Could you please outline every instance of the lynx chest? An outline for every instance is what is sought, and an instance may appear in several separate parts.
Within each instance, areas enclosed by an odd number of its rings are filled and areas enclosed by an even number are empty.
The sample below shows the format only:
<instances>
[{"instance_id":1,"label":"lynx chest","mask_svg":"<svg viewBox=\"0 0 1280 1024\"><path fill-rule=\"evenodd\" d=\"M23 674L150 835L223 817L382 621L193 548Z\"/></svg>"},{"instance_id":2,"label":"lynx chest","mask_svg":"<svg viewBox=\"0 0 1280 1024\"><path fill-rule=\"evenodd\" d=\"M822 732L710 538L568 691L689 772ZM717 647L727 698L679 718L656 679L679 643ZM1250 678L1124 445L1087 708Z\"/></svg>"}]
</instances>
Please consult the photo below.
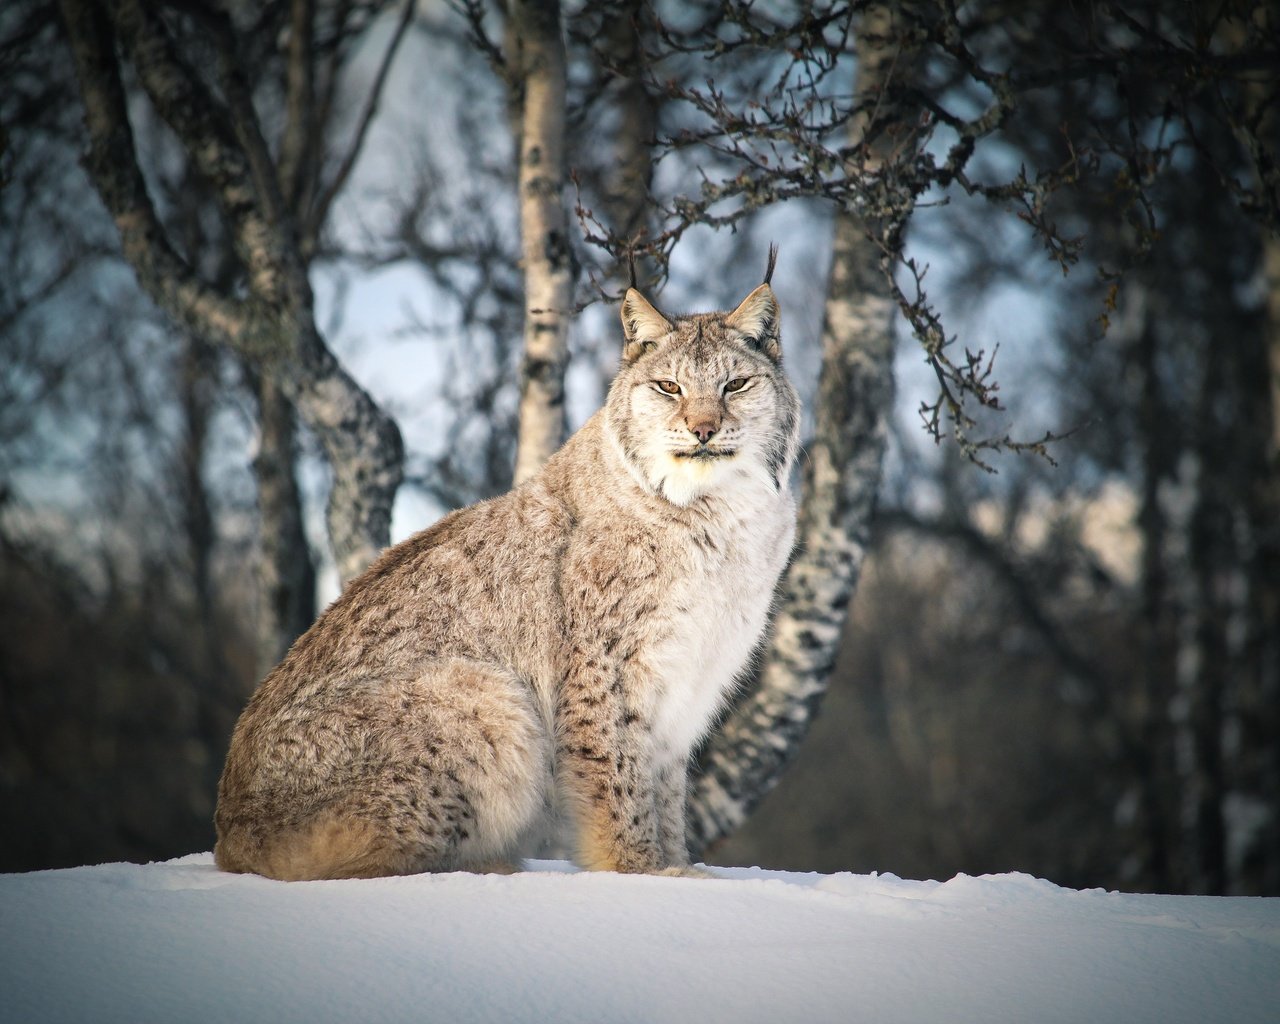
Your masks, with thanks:
<instances>
[{"instance_id":1,"label":"lynx chest","mask_svg":"<svg viewBox=\"0 0 1280 1024\"><path fill-rule=\"evenodd\" d=\"M664 616L644 659L652 677L648 703L655 753L660 761L683 760L706 732L732 692L735 681L743 673L764 632L777 579L785 565L794 539L794 507L789 494L772 492L716 503L706 517L694 521L679 542L684 550L672 560L681 568L672 581Z\"/></svg>"}]
</instances>

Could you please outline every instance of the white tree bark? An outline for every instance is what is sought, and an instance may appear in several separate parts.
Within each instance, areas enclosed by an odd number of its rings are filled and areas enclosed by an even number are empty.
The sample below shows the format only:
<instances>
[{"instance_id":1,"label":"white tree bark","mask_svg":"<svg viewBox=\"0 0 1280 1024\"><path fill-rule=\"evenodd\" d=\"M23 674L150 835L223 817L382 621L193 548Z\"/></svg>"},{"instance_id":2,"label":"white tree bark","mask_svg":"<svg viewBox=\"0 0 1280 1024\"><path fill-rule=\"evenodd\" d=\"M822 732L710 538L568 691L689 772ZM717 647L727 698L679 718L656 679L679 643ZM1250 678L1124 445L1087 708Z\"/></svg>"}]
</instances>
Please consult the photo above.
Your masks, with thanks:
<instances>
[{"instance_id":1,"label":"white tree bark","mask_svg":"<svg viewBox=\"0 0 1280 1024\"><path fill-rule=\"evenodd\" d=\"M815 435L809 446L796 552L782 585L772 643L764 654L756 688L732 713L704 751L701 775L691 784L689 825L691 851L696 855L737 828L774 785L804 739L826 691L848 606L854 592L866 550L892 406L893 307L883 269L897 246L898 224L868 220L848 208L837 213L823 336L824 354L817 401ZM896 54L889 43L892 15L888 5L869 8L859 27L855 95L864 112L850 122L854 145L868 141L872 112L893 122L895 114L885 92ZM878 174L884 168L879 144L868 142L859 171Z\"/></svg>"},{"instance_id":2,"label":"white tree bark","mask_svg":"<svg viewBox=\"0 0 1280 1024\"><path fill-rule=\"evenodd\" d=\"M564 376L567 359L567 331L572 295L572 258L563 192L565 181L565 53L561 32L559 5L555 0L513 0L511 7L512 30L519 44L522 97L520 121L519 198L525 297L524 353L521 370L518 438L514 481L518 484L535 474L565 438Z\"/></svg>"},{"instance_id":3,"label":"white tree bark","mask_svg":"<svg viewBox=\"0 0 1280 1024\"><path fill-rule=\"evenodd\" d=\"M62 0L63 17L77 67L90 142L85 164L120 233L123 251L143 288L160 308L205 339L231 347L277 387L320 441L333 473L327 523L340 576L345 580L363 570L389 541L391 505L402 476L403 447L397 426L340 365L316 330L307 266L281 198L275 170L238 68L225 69L221 99L183 65L163 22L149 6L136 0L121 0L110 9L87 0ZM116 37L125 44L141 84L215 194L246 278L244 294L228 294L201 280L173 248L159 220L138 164L116 53Z\"/></svg>"}]
</instances>

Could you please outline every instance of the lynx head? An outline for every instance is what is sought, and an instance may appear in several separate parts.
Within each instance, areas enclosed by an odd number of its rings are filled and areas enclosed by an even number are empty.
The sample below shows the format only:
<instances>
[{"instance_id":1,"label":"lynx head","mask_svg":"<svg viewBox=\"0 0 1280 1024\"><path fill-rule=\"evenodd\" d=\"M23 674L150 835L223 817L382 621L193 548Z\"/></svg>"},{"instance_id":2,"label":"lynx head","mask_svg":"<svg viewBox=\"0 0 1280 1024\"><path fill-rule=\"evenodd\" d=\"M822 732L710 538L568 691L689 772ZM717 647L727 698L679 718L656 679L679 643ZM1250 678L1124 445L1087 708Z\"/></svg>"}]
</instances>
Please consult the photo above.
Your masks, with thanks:
<instances>
[{"instance_id":1,"label":"lynx head","mask_svg":"<svg viewBox=\"0 0 1280 1024\"><path fill-rule=\"evenodd\" d=\"M624 338L622 365L608 395L606 417L609 430L632 474L647 490L683 507L708 494L727 493L752 484L784 489L798 445L798 396L782 371L778 304L769 284L775 254L772 250L765 282L749 294L733 312L670 316L662 314L633 287L626 292L621 310Z\"/></svg>"}]
</instances>

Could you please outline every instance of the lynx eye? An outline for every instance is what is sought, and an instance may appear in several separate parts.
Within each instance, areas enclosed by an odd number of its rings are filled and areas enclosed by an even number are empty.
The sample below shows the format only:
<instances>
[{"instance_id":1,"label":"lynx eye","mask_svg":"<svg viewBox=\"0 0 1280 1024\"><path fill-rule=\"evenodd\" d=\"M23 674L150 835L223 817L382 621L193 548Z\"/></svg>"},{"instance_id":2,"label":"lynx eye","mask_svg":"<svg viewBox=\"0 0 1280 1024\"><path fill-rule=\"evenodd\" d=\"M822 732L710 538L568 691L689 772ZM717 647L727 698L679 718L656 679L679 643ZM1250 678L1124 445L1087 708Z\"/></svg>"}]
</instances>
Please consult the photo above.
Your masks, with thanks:
<instances>
[{"instance_id":1,"label":"lynx eye","mask_svg":"<svg viewBox=\"0 0 1280 1024\"><path fill-rule=\"evenodd\" d=\"M654 382L665 393L669 395L678 395L681 391L680 385L677 382L670 380L658 380Z\"/></svg>"},{"instance_id":2,"label":"lynx eye","mask_svg":"<svg viewBox=\"0 0 1280 1024\"><path fill-rule=\"evenodd\" d=\"M742 377L732 379L725 384L724 389L725 393L730 393L740 391L749 382L749 378Z\"/></svg>"}]
</instances>

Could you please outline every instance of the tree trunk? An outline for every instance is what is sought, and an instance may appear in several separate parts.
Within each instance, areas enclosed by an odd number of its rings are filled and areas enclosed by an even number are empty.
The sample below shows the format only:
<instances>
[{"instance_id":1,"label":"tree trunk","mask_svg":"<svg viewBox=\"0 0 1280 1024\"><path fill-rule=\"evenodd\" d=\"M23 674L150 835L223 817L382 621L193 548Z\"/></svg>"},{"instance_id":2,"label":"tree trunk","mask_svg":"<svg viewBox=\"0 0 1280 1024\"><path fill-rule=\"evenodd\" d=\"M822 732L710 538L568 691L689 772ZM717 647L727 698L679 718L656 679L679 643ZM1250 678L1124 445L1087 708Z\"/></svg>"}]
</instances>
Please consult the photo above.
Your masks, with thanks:
<instances>
[{"instance_id":1,"label":"tree trunk","mask_svg":"<svg viewBox=\"0 0 1280 1024\"><path fill-rule=\"evenodd\" d=\"M652 150L656 130L657 104L645 87L643 79L643 49L639 26L644 13L644 0L626 0L619 11L607 20L604 42L618 76L614 101L618 116L610 163L602 182L604 207L609 217L614 236L634 242L648 233L651 207L650 188L653 169Z\"/></svg>"},{"instance_id":2,"label":"tree trunk","mask_svg":"<svg viewBox=\"0 0 1280 1024\"><path fill-rule=\"evenodd\" d=\"M525 295L524 355L521 368L518 440L514 478L517 485L532 476L563 442L566 430L564 380L567 357L567 330L572 298L572 263L566 210L564 205L565 55L557 0L514 0L511 9L512 28L520 43L522 93L518 182Z\"/></svg>"},{"instance_id":3,"label":"tree trunk","mask_svg":"<svg viewBox=\"0 0 1280 1024\"><path fill-rule=\"evenodd\" d=\"M1159 347L1145 287L1138 285L1128 290L1129 302L1137 304L1135 357L1142 380L1137 418L1142 456L1141 502L1137 522L1142 538L1141 573L1141 617L1142 669L1134 688L1130 709L1137 745L1144 759L1129 766L1134 790L1133 834L1128 846L1133 851L1129 866L1121 866L1122 876L1156 891L1168 891L1174 882L1169 850L1173 836L1170 795L1174 792L1170 731L1166 713L1172 698L1170 653L1175 632L1171 624L1169 573L1167 559L1169 525L1159 497L1170 475L1175 441L1168 430L1170 416L1157 363Z\"/></svg>"},{"instance_id":4,"label":"tree trunk","mask_svg":"<svg viewBox=\"0 0 1280 1024\"><path fill-rule=\"evenodd\" d=\"M1214 354L1206 352L1198 414L1198 428L1192 452L1182 460L1186 488L1195 496L1185 539L1186 573L1176 672L1177 694L1172 710L1176 731L1176 749L1180 788L1186 892L1220 896L1226 889L1224 800L1225 786L1222 740L1227 653L1219 581L1231 568L1219 541L1230 522L1221 505L1220 493L1224 483L1214 463L1218 453L1210 422L1210 407L1222 400L1221 371Z\"/></svg>"},{"instance_id":5,"label":"tree trunk","mask_svg":"<svg viewBox=\"0 0 1280 1024\"><path fill-rule=\"evenodd\" d=\"M310 626L316 615L315 597L316 575L303 525L301 496L295 476L296 441L293 409L278 388L268 380L249 373L258 406L258 443L253 465L260 521L258 660L261 675L281 660L295 639Z\"/></svg>"},{"instance_id":6,"label":"tree trunk","mask_svg":"<svg viewBox=\"0 0 1280 1024\"><path fill-rule=\"evenodd\" d=\"M90 143L85 165L121 235L123 252L144 290L161 309L206 340L230 346L290 401L321 444L333 473L327 521L337 567L343 581L363 570L390 541L391 506L402 477L403 447L397 426L339 364L316 330L306 265L281 200L276 174L237 68L224 73L225 104L184 67L163 22L145 4L124 0L111 11L89 0L62 0L63 19L77 67ZM246 277L247 294L229 294L203 283L172 246L158 218L138 164L116 53L116 34L127 42L139 79L155 107L175 133L193 166L210 182Z\"/></svg>"},{"instance_id":7,"label":"tree trunk","mask_svg":"<svg viewBox=\"0 0 1280 1024\"><path fill-rule=\"evenodd\" d=\"M1243 387L1253 390L1258 414L1250 423L1258 436L1248 442L1254 447L1247 516L1249 542L1244 563L1248 596L1248 652L1244 660L1249 670L1240 677L1236 699L1240 728L1242 813L1238 878L1233 879L1233 892L1258 895L1280 896L1280 238L1273 232L1263 237L1263 257L1267 295L1261 350L1250 364L1242 368Z\"/></svg>"},{"instance_id":8,"label":"tree trunk","mask_svg":"<svg viewBox=\"0 0 1280 1024\"><path fill-rule=\"evenodd\" d=\"M184 531L187 543L194 599L206 632L209 654L217 648L211 634L217 617L212 571L212 558L215 539L214 523L203 476L205 451L216 370L211 352L200 338L188 334L184 337L179 387L183 431L179 449L177 481L180 488Z\"/></svg>"},{"instance_id":9,"label":"tree trunk","mask_svg":"<svg viewBox=\"0 0 1280 1024\"><path fill-rule=\"evenodd\" d=\"M1250 627L1248 671L1237 695L1244 760L1241 783L1250 833L1242 838L1240 877L1235 880L1238 892L1273 896L1280 895L1280 224L1276 220L1280 197L1280 164L1274 157L1280 149L1280 118L1271 81L1259 78L1247 84L1244 93L1246 115L1253 126L1259 157L1270 153L1270 159L1255 159L1255 185L1269 200L1262 205L1272 216L1262 226L1261 261L1266 292L1260 356L1243 369L1247 387L1256 395L1257 417L1253 424L1258 436L1249 495L1248 531L1251 545L1246 562ZM1275 4L1256 5L1249 13L1255 24L1274 35L1279 15Z\"/></svg>"},{"instance_id":10,"label":"tree trunk","mask_svg":"<svg viewBox=\"0 0 1280 1024\"><path fill-rule=\"evenodd\" d=\"M194 680L206 725L217 713L206 713L211 705L219 705L219 699L235 691L233 672L227 660L221 610L217 595L213 571L213 557L216 541L214 519L204 478L204 465L209 424L217 380L216 354L199 338L187 333L182 340L184 346L179 387L179 399L182 412L182 433L174 475L181 490L182 515L196 612L198 616L200 648L192 660L202 668L201 677ZM205 735L219 736L206 730Z\"/></svg>"},{"instance_id":11,"label":"tree trunk","mask_svg":"<svg viewBox=\"0 0 1280 1024\"><path fill-rule=\"evenodd\" d=\"M738 827L776 783L807 732L827 688L849 602L853 596L867 546L892 404L893 306L886 280L886 264L899 245L897 223L868 223L846 208L835 215L832 265L823 331L824 354L817 400L815 436L809 445L795 556L782 583L772 642L764 656L756 687L734 710L702 754L700 775L691 783L689 825L691 852L695 857ZM898 53L889 43L893 17L889 6L875 6L864 14L858 31L855 96L864 113L850 121L855 145L872 138L870 110L894 123L897 113L886 89ZM880 170L884 152L872 142L859 169L863 173Z\"/></svg>"},{"instance_id":12,"label":"tree trunk","mask_svg":"<svg viewBox=\"0 0 1280 1024\"><path fill-rule=\"evenodd\" d=\"M1253 562L1252 597L1255 610L1255 633L1259 642L1257 679L1254 697L1258 766L1254 786L1264 810L1257 861L1261 866L1254 892L1280 897L1280 239L1276 233L1280 226L1275 226L1265 239L1266 280L1268 291L1266 328L1270 402L1270 428L1263 480L1258 485L1259 496L1254 517L1255 558Z\"/></svg>"}]
</instances>

